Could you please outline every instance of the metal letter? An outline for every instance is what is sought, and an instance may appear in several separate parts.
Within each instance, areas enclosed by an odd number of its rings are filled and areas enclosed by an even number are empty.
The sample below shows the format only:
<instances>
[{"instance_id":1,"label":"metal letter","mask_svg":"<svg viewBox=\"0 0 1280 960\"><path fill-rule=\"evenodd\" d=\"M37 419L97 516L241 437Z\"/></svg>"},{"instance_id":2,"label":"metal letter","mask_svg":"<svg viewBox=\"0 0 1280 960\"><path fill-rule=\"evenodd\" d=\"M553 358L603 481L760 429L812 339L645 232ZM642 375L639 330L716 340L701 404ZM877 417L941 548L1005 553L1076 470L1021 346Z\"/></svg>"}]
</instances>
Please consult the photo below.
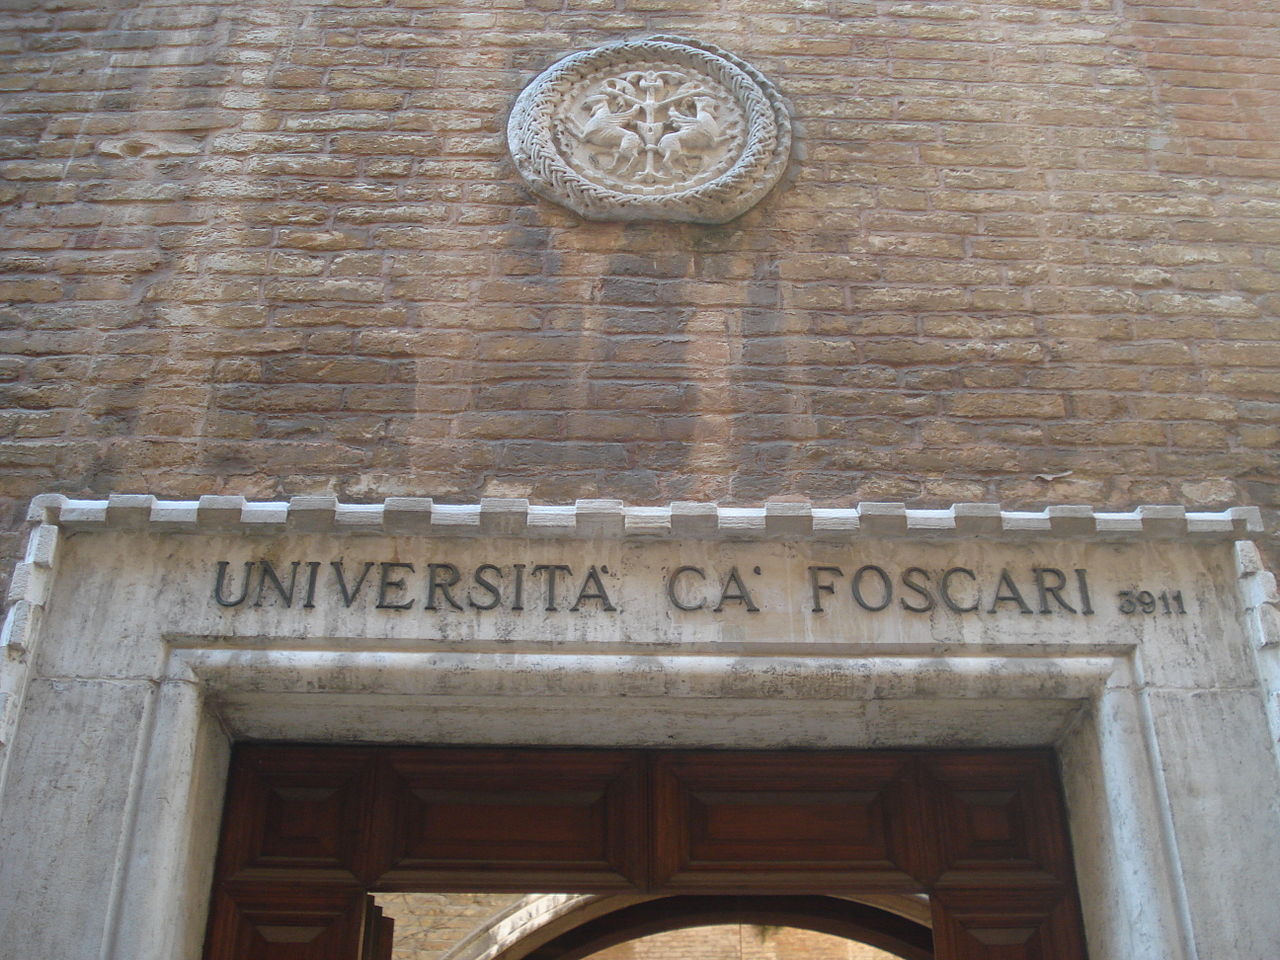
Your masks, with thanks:
<instances>
[{"instance_id":1,"label":"metal letter","mask_svg":"<svg viewBox=\"0 0 1280 960\"><path fill-rule=\"evenodd\" d=\"M1086 575L1086 569L1076 568L1075 572L1081 596L1082 607L1081 612L1085 615L1092 615L1094 610L1091 604Z\"/></svg>"},{"instance_id":2,"label":"metal letter","mask_svg":"<svg viewBox=\"0 0 1280 960\"><path fill-rule=\"evenodd\" d=\"M403 589L405 585L403 578L394 580L389 579L389 573L394 569L406 569L411 572L415 571L412 563L384 562L380 564L381 570L378 597L376 607L382 609L391 609L406 610L411 608L415 600L411 598L403 603L392 603L387 601L387 590L392 589Z\"/></svg>"},{"instance_id":3,"label":"metal letter","mask_svg":"<svg viewBox=\"0 0 1280 960\"><path fill-rule=\"evenodd\" d=\"M535 565L532 572L535 576L545 571L547 584L545 608L547 612L557 612L556 598L557 573L562 571L571 576L571 569L568 565L558 564L551 565Z\"/></svg>"},{"instance_id":4,"label":"metal letter","mask_svg":"<svg viewBox=\"0 0 1280 960\"><path fill-rule=\"evenodd\" d=\"M291 576L287 591L270 562L264 559L260 561L261 574L255 607L259 607L263 605L265 589L268 578L283 601L286 608L291 607L300 561L293 561L291 567Z\"/></svg>"},{"instance_id":5,"label":"metal letter","mask_svg":"<svg viewBox=\"0 0 1280 960\"><path fill-rule=\"evenodd\" d=\"M672 605L683 611L692 611L706 608L706 599L704 598L694 605L686 605L679 600L676 591L676 580L685 573L696 573L704 582L706 578L705 572L701 568L692 566L680 566L668 577L666 589L668 598Z\"/></svg>"},{"instance_id":6,"label":"metal letter","mask_svg":"<svg viewBox=\"0 0 1280 960\"><path fill-rule=\"evenodd\" d=\"M727 600L734 600L744 604L748 612L754 613L759 612L759 608L754 604L749 591L739 574L736 566L732 567L721 588L719 603L712 609L715 613L723 610L724 605ZM729 593L730 585L736 586L735 592Z\"/></svg>"},{"instance_id":7,"label":"metal letter","mask_svg":"<svg viewBox=\"0 0 1280 960\"><path fill-rule=\"evenodd\" d=\"M437 610L435 595L438 590L442 593L448 604L457 610L463 610L462 604L456 603L449 590L460 581L460 572L456 566L450 563L429 563L427 601L425 606L426 610ZM447 571L447 578L438 581L437 574L440 570Z\"/></svg>"},{"instance_id":8,"label":"metal letter","mask_svg":"<svg viewBox=\"0 0 1280 960\"><path fill-rule=\"evenodd\" d=\"M857 604L866 610L874 612L884 610L892 602L892 583L888 575L881 567L874 565L865 565L856 571L852 578L851 585L852 595ZM883 587L883 601L877 605L868 604L863 597L861 589L861 582L863 577L870 570L881 579Z\"/></svg>"},{"instance_id":9,"label":"metal letter","mask_svg":"<svg viewBox=\"0 0 1280 960\"><path fill-rule=\"evenodd\" d=\"M969 606L959 606L950 593L950 580L956 574L963 574L976 581L976 576L972 570L962 567L954 567L947 570L943 575L940 581L940 594L945 605L954 612L960 613L975 612L979 606L978 598Z\"/></svg>"},{"instance_id":10,"label":"metal letter","mask_svg":"<svg viewBox=\"0 0 1280 960\"><path fill-rule=\"evenodd\" d=\"M227 569L229 565L229 561L218 561L213 597L218 605L226 607L233 607L243 603L247 595L252 569L255 564L252 560L245 562L242 589L238 598L234 600L227 600L223 598L223 590Z\"/></svg>"},{"instance_id":11,"label":"metal letter","mask_svg":"<svg viewBox=\"0 0 1280 960\"><path fill-rule=\"evenodd\" d=\"M304 609L310 609L315 607L314 601L319 569L322 563L318 561L312 561L307 563L309 569L307 582L306 597L303 606Z\"/></svg>"},{"instance_id":12,"label":"metal letter","mask_svg":"<svg viewBox=\"0 0 1280 960\"><path fill-rule=\"evenodd\" d=\"M819 583L818 578L818 573L830 573L838 577L843 575L841 568L833 566L809 566L808 570L813 603L811 612L818 613L824 612L820 597L820 593L834 594L835 588L833 584Z\"/></svg>"},{"instance_id":13,"label":"metal letter","mask_svg":"<svg viewBox=\"0 0 1280 960\"><path fill-rule=\"evenodd\" d=\"M352 589L348 592L343 567L343 562L341 558L336 561L331 561L331 566L334 571L341 596L346 607L350 608L356 599L368 575L375 564L367 561Z\"/></svg>"},{"instance_id":14,"label":"metal letter","mask_svg":"<svg viewBox=\"0 0 1280 960\"><path fill-rule=\"evenodd\" d=\"M523 611L523 596L525 564L521 563L517 563L513 565L514 575L514 585L512 611Z\"/></svg>"},{"instance_id":15,"label":"metal letter","mask_svg":"<svg viewBox=\"0 0 1280 960\"><path fill-rule=\"evenodd\" d=\"M1072 613L1078 612L1061 597L1061 590L1065 587L1066 579L1061 570L1054 568L1033 568L1033 572L1039 597L1039 613L1044 614L1051 613L1048 603L1048 597L1052 596L1059 606ZM1057 580L1056 584L1052 585L1045 582L1045 577L1050 574Z\"/></svg>"},{"instance_id":16,"label":"metal letter","mask_svg":"<svg viewBox=\"0 0 1280 960\"><path fill-rule=\"evenodd\" d=\"M616 608L610 601L604 586L594 565L590 567L571 611L577 611L585 600L600 600L604 611L614 612ZM588 586L594 586L589 593Z\"/></svg>"},{"instance_id":17,"label":"metal letter","mask_svg":"<svg viewBox=\"0 0 1280 960\"><path fill-rule=\"evenodd\" d=\"M995 595L988 613L996 613L1001 602L1012 602L1017 604L1022 614L1029 614L1033 612L1023 599L1021 594L1012 579L1007 569L1002 569Z\"/></svg>"},{"instance_id":18,"label":"metal letter","mask_svg":"<svg viewBox=\"0 0 1280 960\"><path fill-rule=\"evenodd\" d=\"M936 602L927 588L910 578L912 574L920 574L926 581L931 580L928 572L918 567L909 567L902 575L901 580L904 586L923 597L925 602L922 606L915 606L907 603L906 598L900 598L900 604L903 609L913 612L922 613L928 612L934 609Z\"/></svg>"},{"instance_id":19,"label":"metal letter","mask_svg":"<svg viewBox=\"0 0 1280 960\"><path fill-rule=\"evenodd\" d=\"M501 576L501 569L495 565L486 563L479 566L475 569L473 576L474 582L490 595L492 601L482 604L475 601L473 595L468 590L468 602L471 607L482 610L491 610L497 607L501 600L501 595L499 590L493 583L482 576L482 572L491 571Z\"/></svg>"}]
</instances>

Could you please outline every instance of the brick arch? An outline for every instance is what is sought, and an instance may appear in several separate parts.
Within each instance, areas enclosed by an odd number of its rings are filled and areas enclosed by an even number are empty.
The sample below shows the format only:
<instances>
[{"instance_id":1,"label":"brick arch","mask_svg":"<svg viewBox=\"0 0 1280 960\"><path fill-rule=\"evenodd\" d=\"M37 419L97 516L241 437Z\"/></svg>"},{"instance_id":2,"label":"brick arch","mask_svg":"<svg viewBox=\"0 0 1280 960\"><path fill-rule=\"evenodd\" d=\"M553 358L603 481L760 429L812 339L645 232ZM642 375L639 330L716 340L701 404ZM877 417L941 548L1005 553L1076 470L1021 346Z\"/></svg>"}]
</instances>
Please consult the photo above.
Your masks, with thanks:
<instances>
[{"instance_id":1,"label":"brick arch","mask_svg":"<svg viewBox=\"0 0 1280 960\"><path fill-rule=\"evenodd\" d=\"M558 940L573 930L587 926L604 917L638 905L671 898L635 895L530 894L507 906L441 956L440 960L522 960L546 945ZM861 897L832 897L837 901L850 901L896 915L927 930L932 926L927 898L909 894L869 894ZM757 916L750 922L762 922Z\"/></svg>"},{"instance_id":2,"label":"brick arch","mask_svg":"<svg viewBox=\"0 0 1280 960\"><path fill-rule=\"evenodd\" d=\"M655 898L643 895L530 894L503 909L441 956L439 960L515 960L566 932L612 912Z\"/></svg>"},{"instance_id":3,"label":"brick arch","mask_svg":"<svg viewBox=\"0 0 1280 960\"><path fill-rule=\"evenodd\" d=\"M547 924L529 931L487 955L494 960L581 960L599 951L639 937L699 926L746 923L799 928L863 942L910 960L933 960L932 934L928 926L886 909L847 898L826 896L748 895L728 896L706 895L681 895L662 897L633 898L625 897L587 898L581 909L561 911ZM559 929L548 937L547 927Z\"/></svg>"}]
</instances>

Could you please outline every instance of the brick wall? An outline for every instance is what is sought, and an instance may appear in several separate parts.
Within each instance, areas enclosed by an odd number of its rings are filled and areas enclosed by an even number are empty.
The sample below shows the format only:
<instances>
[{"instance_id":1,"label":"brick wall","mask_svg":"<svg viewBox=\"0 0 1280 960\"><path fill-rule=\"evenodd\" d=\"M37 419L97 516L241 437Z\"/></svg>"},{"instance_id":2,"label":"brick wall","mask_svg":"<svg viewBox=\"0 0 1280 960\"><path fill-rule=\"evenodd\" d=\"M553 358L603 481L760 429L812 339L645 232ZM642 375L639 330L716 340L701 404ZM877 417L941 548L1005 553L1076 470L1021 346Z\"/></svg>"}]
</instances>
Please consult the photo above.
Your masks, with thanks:
<instances>
[{"instance_id":1,"label":"brick wall","mask_svg":"<svg viewBox=\"0 0 1280 960\"><path fill-rule=\"evenodd\" d=\"M524 898L520 895L498 894L436 893L432 894L404 893L377 894L377 901L384 913L395 920L393 960L440 960L472 932L491 926L502 915L503 911Z\"/></svg>"},{"instance_id":2,"label":"brick wall","mask_svg":"<svg viewBox=\"0 0 1280 960\"><path fill-rule=\"evenodd\" d=\"M886 499L932 506L964 501L1276 505L1280 278L1280 10L1274 0L471 0L264 0L228 2L14 1L0 33L0 295L13 303L0 313L0 566L7 574L25 501L36 492L285 495L329 491L353 501L407 493L463 500L507 494L554 502L601 495L641 503L700 498L749 504L784 496L835 505ZM503 152L503 116L526 79L567 51L654 31L686 33L722 44L762 68L789 97L800 132L788 181L754 211L726 227L589 224L524 192Z\"/></svg>"}]
</instances>

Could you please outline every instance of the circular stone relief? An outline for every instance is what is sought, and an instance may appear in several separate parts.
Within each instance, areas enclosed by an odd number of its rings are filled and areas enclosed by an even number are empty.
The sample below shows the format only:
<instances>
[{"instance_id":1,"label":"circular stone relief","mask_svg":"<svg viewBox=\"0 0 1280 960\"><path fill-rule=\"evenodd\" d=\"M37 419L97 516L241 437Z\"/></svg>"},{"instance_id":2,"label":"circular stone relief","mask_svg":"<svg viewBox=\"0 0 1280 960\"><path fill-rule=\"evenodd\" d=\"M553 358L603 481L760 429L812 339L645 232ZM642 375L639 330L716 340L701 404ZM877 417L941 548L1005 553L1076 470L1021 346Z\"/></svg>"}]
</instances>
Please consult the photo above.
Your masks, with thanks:
<instances>
[{"instance_id":1,"label":"circular stone relief","mask_svg":"<svg viewBox=\"0 0 1280 960\"><path fill-rule=\"evenodd\" d=\"M535 192L592 220L667 220L719 224L743 214L772 188L785 168L791 145L790 120L777 90L760 72L719 47L682 37L658 36L643 40L617 43L574 54L549 67L526 87L517 100L508 123L508 145L518 171Z\"/></svg>"}]
</instances>

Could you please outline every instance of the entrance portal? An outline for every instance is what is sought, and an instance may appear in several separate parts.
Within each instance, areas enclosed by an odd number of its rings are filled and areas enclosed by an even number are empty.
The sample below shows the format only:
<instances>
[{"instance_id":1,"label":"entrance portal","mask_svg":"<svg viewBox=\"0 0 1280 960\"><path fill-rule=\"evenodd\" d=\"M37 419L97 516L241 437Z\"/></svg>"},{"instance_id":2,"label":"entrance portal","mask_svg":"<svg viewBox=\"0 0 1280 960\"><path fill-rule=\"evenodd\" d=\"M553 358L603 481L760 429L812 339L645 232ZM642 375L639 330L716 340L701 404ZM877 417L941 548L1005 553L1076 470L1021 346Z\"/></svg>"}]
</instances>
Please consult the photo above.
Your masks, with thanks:
<instances>
[{"instance_id":1,"label":"entrance portal","mask_svg":"<svg viewBox=\"0 0 1280 960\"><path fill-rule=\"evenodd\" d=\"M564 931L527 955L542 960L574 960L631 937L723 917L801 926L864 939L916 959L931 956L919 925L840 898L927 894L931 906L933 954L941 960L1084 959L1079 910L1052 752L735 752L271 746L240 746L233 757L206 951L206 960L373 960L386 955L389 931L368 896L371 891L562 892L642 895L642 902Z\"/></svg>"}]
</instances>

